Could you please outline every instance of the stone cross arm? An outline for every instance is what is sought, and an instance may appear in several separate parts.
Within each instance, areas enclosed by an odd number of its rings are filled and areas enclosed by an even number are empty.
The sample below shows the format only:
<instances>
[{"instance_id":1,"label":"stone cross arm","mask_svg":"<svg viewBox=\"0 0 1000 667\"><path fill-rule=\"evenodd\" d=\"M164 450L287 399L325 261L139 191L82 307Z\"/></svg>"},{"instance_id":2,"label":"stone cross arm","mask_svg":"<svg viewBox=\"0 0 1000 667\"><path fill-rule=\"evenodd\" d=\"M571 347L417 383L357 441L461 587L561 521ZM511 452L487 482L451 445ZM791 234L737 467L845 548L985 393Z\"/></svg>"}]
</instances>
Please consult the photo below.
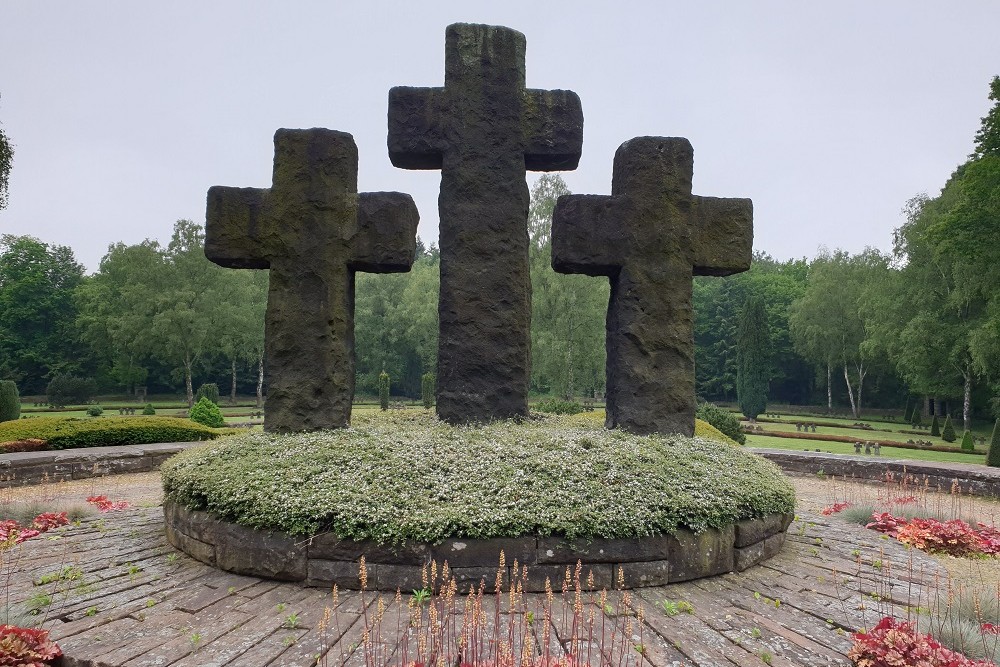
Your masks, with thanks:
<instances>
[{"instance_id":1,"label":"stone cross arm","mask_svg":"<svg viewBox=\"0 0 1000 667\"><path fill-rule=\"evenodd\" d=\"M241 188L222 186L213 186L208 190L206 221L205 253L208 259L224 267L250 269L267 269L270 265L266 249L270 244L264 237L270 233L270 226L266 221L265 204L269 190L259 188Z\"/></svg>"},{"instance_id":2,"label":"stone cross arm","mask_svg":"<svg viewBox=\"0 0 1000 667\"><path fill-rule=\"evenodd\" d=\"M268 207L269 189L215 186L209 189L208 200L205 251L207 257L215 263L229 268L262 269L270 268L271 260L280 252L281 245L275 235L285 228ZM345 231L350 250L346 262L354 270L384 273L408 271L414 262L416 229L419 218L415 204L409 195L397 192L371 192L346 196L356 202L356 222Z\"/></svg>"},{"instance_id":3,"label":"stone cross arm","mask_svg":"<svg viewBox=\"0 0 1000 667\"><path fill-rule=\"evenodd\" d=\"M355 270L384 273L409 271L415 259L415 242L419 216L415 205L410 195L397 192L367 192L359 194L356 232L351 241L350 267Z\"/></svg>"},{"instance_id":4,"label":"stone cross arm","mask_svg":"<svg viewBox=\"0 0 1000 667\"><path fill-rule=\"evenodd\" d=\"M693 153L686 139L658 137L639 137L623 144L615 157L613 195L567 195L560 197L554 210L552 228L552 265L559 272L612 276L627 262L640 258L681 254L671 258L689 262L694 275L726 275L748 270L752 254L752 203L749 199L704 197L690 194Z\"/></svg>"}]
</instances>

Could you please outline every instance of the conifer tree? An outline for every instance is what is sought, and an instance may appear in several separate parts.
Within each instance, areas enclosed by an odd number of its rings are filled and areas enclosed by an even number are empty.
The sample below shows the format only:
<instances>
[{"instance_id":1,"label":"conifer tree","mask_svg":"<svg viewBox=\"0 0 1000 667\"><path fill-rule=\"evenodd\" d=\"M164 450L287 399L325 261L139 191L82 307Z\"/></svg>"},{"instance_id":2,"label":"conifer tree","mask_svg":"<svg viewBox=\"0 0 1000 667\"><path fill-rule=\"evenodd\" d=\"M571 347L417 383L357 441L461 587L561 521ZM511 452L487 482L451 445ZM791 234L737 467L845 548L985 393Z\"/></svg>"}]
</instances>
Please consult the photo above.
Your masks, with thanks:
<instances>
[{"instance_id":1,"label":"conifer tree","mask_svg":"<svg viewBox=\"0 0 1000 667\"><path fill-rule=\"evenodd\" d=\"M964 431L961 443L961 449L968 451L975 451L974 439L970 430Z\"/></svg>"},{"instance_id":2,"label":"conifer tree","mask_svg":"<svg viewBox=\"0 0 1000 667\"><path fill-rule=\"evenodd\" d=\"M931 430L931 436L936 437L941 437L941 431L938 419L936 414L932 417Z\"/></svg>"},{"instance_id":3,"label":"conifer tree","mask_svg":"<svg viewBox=\"0 0 1000 667\"><path fill-rule=\"evenodd\" d=\"M950 415L947 415L944 426L942 430L941 437L945 442L954 442L957 438Z\"/></svg>"},{"instance_id":4,"label":"conifer tree","mask_svg":"<svg viewBox=\"0 0 1000 667\"><path fill-rule=\"evenodd\" d=\"M737 375L736 384L738 401L741 410L748 419L753 420L766 409L770 376L770 361L769 357L770 343L767 316L763 301L758 297L750 297L745 304L739 319L737 335Z\"/></svg>"},{"instance_id":5,"label":"conifer tree","mask_svg":"<svg viewBox=\"0 0 1000 667\"><path fill-rule=\"evenodd\" d=\"M384 369L378 377L378 382L380 406L381 410L385 411L388 410L389 400L390 377Z\"/></svg>"},{"instance_id":6,"label":"conifer tree","mask_svg":"<svg viewBox=\"0 0 1000 667\"><path fill-rule=\"evenodd\" d=\"M433 406L435 385L435 375L429 372L424 374L421 379L421 390L423 406L427 409L429 409Z\"/></svg>"},{"instance_id":7,"label":"conifer tree","mask_svg":"<svg viewBox=\"0 0 1000 667\"><path fill-rule=\"evenodd\" d=\"M0 382L0 422L19 419L21 409L19 393L16 384L12 381L6 380Z\"/></svg>"},{"instance_id":8,"label":"conifer tree","mask_svg":"<svg viewBox=\"0 0 1000 667\"><path fill-rule=\"evenodd\" d=\"M1000 419L997 419L993 430L989 448L987 455L986 464L993 467L1000 467Z\"/></svg>"}]
</instances>

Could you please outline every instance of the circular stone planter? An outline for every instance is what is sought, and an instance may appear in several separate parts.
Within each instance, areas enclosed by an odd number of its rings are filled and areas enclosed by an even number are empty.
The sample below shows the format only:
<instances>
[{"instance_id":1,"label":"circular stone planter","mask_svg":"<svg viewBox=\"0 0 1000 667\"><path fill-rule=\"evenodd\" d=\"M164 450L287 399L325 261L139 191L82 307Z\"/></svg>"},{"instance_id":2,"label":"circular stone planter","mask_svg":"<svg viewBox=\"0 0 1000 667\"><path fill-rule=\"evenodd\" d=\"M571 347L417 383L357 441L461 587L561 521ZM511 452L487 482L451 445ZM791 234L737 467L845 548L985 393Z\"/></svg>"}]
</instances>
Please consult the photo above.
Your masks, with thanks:
<instances>
[{"instance_id":1,"label":"circular stone planter","mask_svg":"<svg viewBox=\"0 0 1000 667\"><path fill-rule=\"evenodd\" d=\"M481 580L495 582L501 551L505 554L505 584L514 561L528 567L523 589L529 592L542 592L547 578L557 587L568 568L582 562L585 577L592 572L595 588L615 588L620 567L626 588L662 585L744 570L779 553L793 514L775 514L762 519L745 520L721 529L710 529L698 534L682 529L677 534L625 539L581 538L572 541L553 536L480 539L449 538L437 544L405 542L398 545L380 545L374 542L343 540L328 533L304 539L277 532L260 531L217 519L209 513L189 510L167 499L164 506L167 539L174 547L200 561L229 572L280 580L299 581L308 586L359 588L359 558L366 557L369 589L389 591L423 588L421 570L432 561L447 563L459 587L477 586Z\"/></svg>"}]
</instances>

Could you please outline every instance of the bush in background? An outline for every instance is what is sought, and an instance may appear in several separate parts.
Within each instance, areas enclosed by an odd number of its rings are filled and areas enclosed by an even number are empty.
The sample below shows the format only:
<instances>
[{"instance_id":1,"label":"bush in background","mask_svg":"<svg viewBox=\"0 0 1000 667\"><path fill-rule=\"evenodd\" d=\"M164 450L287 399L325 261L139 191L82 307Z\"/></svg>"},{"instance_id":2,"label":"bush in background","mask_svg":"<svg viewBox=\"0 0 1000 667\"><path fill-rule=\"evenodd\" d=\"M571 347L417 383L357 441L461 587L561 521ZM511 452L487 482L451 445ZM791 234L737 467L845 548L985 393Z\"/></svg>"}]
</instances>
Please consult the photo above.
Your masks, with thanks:
<instances>
[{"instance_id":1,"label":"bush in background","mask_svg":"<svg viewBox=\"0 0 1000 667\"><path fill-rule=\"evenodd\" d=\"M380 408L384 411L388 410L389 401L390 377L384 369L378 377L378 384Z\"/></svg>"},{"instance_id":2,"label":"bush in background","mask_svg":"<svg viewBox=\"0 0 1000 667\"><path fill-rule=\"evenodd\" d=\"M128 445L168 442L182 442L212 439L223 433L186 419L170 417L104 417L100 419L45 416L0 423L0 450L5 449L6 443L33 440L45 441L50 449L67 449L83 447Z\"/></svg>"},{"instance_id":3,"label":"bush in background","mask_svg":"<svg viewBox=\"0 0 1000 667\"><path fill-rule=\"evenodd\" d=\"M941 435L942 440L949 443L954 442L957 438L950 415L947 415Z\"/></svg>"},{"instance_id":4,"label":"bush in background","mask_svg":"<svg viewBox=\"0 0 1000 667\"><path fill-rule=\"evenodd\" d=\"M936 414L935 414L932 419L930 435L934 437L941 437L941 431L939 421Z\"/></svg>"},{"instance_id":5,"label":"bush in background","mask_svg":"<svg viewBox=\"0 0 1000 667\"><path fill-rule=\"evenodd\" d=\"M145 407L142 412L143 415L155 415L156 411L151 403L147 403Z\"/></svg>"},{"instance_id":6,"label":"bush in background","mask_svg":"<svg viewBox=\"0 0 1000 667\"><path fill-rule=\"evenodd\" d=\"M96 405L87 408L86 412L88 416L93 417L97 417L103 414L103 407Z\"/></svg>"},{"instance_id":7,"label":"bush in background","mask_svg":"<svg viewBox=\"0 0 1000 667\"><path fill-rule=\"evenodd\" d=\"M729 438L740 444L745 444L746 440L745 435L741 429L740 422L736 415L729 411L719 407L711 403L704 403L698 406L696 413L696 418L700 419L710 424Z\"/></svg>"},{"instance_id":8,"label":"bush in background","mask_svg":"<svg viewBox=\"0 0 1000 667\"><path fill-rule=\"evenodd\" d=\"M58 374L51 379L46 389L48 403L55 407L64 407L71 404L85 404L92 400L97 392L96 382L90 378L82 378L66 375Z\"/></svg>"},{"instance_id":9,"label":"bush in background","mask_svg":"<svg viewBox=\"0 0 1000 667\"><path fill-rule=\"evenodd\" d=\"M961 442L961 449L969 451L975 451L974 439L971 431L966 430L963 434Z\"/></svg>"},{"instance_id":10,"label":"bush in background","mask_svg":"<svg viewBox=\"0 0 1000 667\"><path fill-rule=\"evenodd\" d=\"M0 381L0 422L20 419L20 402L19 393L16 384L12 381L7 380L5 381Z\"/></svg>"},{"instance_id":11,"label":"bush in background","mask_svg":"<svg viewBox=\"0 0 1000 667\"><path fill-rule=\"evenodd\" d=\"M195 422L213 428L222 428L225 424L225 420L219 407L207 397L202 396L191 409L189 413L189 418Z\"/></svg>"},{"instance_id":12,"label":"bush in background","mask_svg":"<svg viewBox=\"0 0 1000 667\"><path fill-rule=\"evenodd\" d=\"M986 464L993 467L1000 467L1000 419L997 419L993 430L989 448L988 450Z\"/></svg>"},{"instance_id":13,"label":"bush in background","mask_svg":"<svg viewBox=\"0 0 1000 667\"><path fill-rule=\"evenodd\" d=\"M421 390L423 406L427 409L429 409L433 406L436 380L434 374L428 372L423 375L421 381Z\"/></svg>"},{"instance_id":14,"label":"bush in background","mask_svg":"<svg viewBox=\"0 0 1000 667\"><path fill-rule=\"evenodd\" d=\"M217 383L203 383L198 389L195 398L196 402L201 400L202 398L206 398L214 404L219 405L219 389Z\"/></svg>"}]
</instances>

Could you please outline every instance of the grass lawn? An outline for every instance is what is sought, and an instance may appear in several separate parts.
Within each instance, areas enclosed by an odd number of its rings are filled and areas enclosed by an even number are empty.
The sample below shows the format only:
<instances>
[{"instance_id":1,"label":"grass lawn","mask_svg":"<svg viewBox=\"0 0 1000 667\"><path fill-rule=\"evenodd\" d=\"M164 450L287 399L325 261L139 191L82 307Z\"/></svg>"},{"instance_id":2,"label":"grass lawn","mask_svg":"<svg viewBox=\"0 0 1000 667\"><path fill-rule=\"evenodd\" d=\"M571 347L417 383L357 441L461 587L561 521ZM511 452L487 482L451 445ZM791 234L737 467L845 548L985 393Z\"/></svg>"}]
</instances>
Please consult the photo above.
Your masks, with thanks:
<instances>
[{"instance_id":1,"label":"grass lawn","mask_svg":"<svg viewBox=\"0 0 1000 667\"><path fill-rule=\"evenodd\" d=\"M827 452L837 454L854 454L854 446L850 443L829 442L766 436L766 435L747 434L747 447L754 447L784 449L794 451L814 451L818 449L822 452ZM881 456L885 458L966 463L985 465L985 455L972 455L924 450L883 447Z\"/></svg>"},{"instance_id":2,"label":"grass lawn","mask_svg":"<svg viewBox=\"0 0 1000 667\"><path fill-rule=\"evenodd\" d=\"M794 430L796 423L818 423L843 424L847 435L870 433L870 438L887 439L896 439L901 436L903 443L908 439L939 440L930 435L930 430L924 430L921 435L898 433L902 431L914 431L912 425L896 421L884 421L877 419L862 418L858 420L850 418L818 416L810 417L783 414L776 422L768 421L760 423L767 429L780 430ZM974 422L972 431L974 436L988 438L992 435L993 422ZM857 422L868 424L877 430L871 431L848 428ZM819 426L816 433L842 434L842 430ZM961 417L955 424L956 433L960 439L962 434ZM943 419L939 424L943 428Z\"/></svg>"}]
</instances>

